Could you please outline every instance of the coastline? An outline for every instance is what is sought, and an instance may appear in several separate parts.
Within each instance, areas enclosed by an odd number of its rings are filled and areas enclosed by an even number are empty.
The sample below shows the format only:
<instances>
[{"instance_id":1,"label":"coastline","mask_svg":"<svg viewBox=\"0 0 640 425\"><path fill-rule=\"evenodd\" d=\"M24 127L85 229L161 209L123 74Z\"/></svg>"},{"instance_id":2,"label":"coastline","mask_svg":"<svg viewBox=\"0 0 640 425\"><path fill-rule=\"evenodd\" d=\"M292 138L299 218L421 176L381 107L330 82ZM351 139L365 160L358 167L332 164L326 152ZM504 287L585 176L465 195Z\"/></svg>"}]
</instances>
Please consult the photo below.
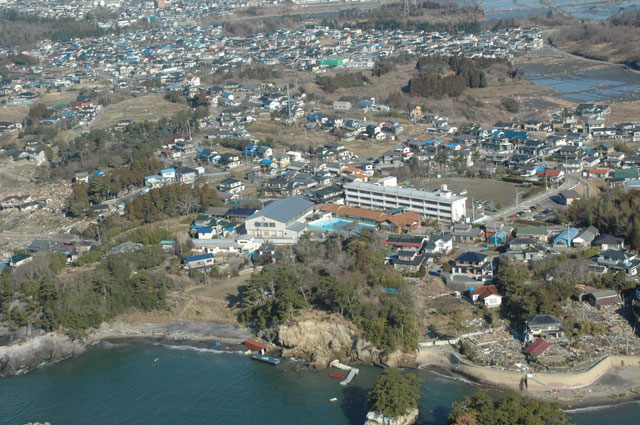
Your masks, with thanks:
<instances>
[{"instance_id":1,"label":"coastline","mask_svg":"<svg viewBox=\"0 0 640 425\"><path fill-rule=\"evenodd\" d=\"M102 324L100 328L92 330L83 341L71 341L67 336L56 333L43 335L9 346L0 346L0 377L32 370L44 364L50 364L83 354L87 348L104 344L103 348L108 349L108 344L146 344L161 345L174 349L190 349L216 352L241 353L245 350L241 344L246 339L255 337L252 333L231 323L205 322L185 322L174 320L170 322L158 323L130 324L119 321ZM583 372L574 373L536 374L528 380L529 386L522 393L539 400L558 403L567 409L603 407L640 400L640 356L612 356L602 360ZM427 368L442 371L453 379L463 379L475 384L511 392L520 392L520 382L526 373L474 365L463 360L450 348L423 348L417 352L415 364L418 369ZM7 364L11 361L18 362L7 369Z\"/></svg>"},{"instance_id":2,"label":"coastline","mask_svg":"<svg viewBox=\"0 0 640 425\"><path fill-rule=\"evenodd\" d=\"M609 356L599 361L583 372L546 374L538 372L527 378L528 388L521 388L521 381L527 373L474 365L463 360L452 350L446 348L430 349L423 349L418 352L417 361L419 367L434 367L443 369L454 375L461 376L475 383L511 392L519 392L538 400L558 403L564 407L570 409L612 405L640 400L640 356Z\"/></svg>"},{"instance_id":3,"label":"coastline","mask_svg":"<svg viewBox=\"0 0 640 425\"><path fill-rule=\"evenodd\" d=\"M174 320L169 322L157 323L147 323L134 325L119 321L104 323L97 329L91 330L85 338L73 340L67 335L59 332L41 334L27 339L22 338L8 345L0 346L0 378L28 372L44 364L52 364L66 359L84 354L87 348L101 342L142 340L172 342L179 344L186 342L200 344L217 342L224 346L237 345L253 335L247 330L229 323L207 322L185 322Z\"/></svg>"}]
</instances>

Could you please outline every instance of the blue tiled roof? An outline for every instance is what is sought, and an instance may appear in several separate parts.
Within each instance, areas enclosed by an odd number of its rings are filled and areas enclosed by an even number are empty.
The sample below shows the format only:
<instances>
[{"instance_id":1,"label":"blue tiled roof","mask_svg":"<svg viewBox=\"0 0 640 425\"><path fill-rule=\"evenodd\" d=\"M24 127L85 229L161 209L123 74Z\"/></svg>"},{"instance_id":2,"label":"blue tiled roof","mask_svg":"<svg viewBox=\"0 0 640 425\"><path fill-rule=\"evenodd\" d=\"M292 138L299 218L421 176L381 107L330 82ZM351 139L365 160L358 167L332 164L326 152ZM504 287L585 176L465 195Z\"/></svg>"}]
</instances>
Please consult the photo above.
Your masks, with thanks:
<instances>
[{"instance_id":1,"label":"blue tiled roof","mask_svg":"<svg viewBox=\"0 0 640 425\"><path fill-rule=\"evenodd\" d=\"M185 257L185 261L187 262L202 261L200 260L210 259L214 258L214 255L210 253L206 253L208 254L202 254L193 256Z\"/></svg>"}]
</instances>

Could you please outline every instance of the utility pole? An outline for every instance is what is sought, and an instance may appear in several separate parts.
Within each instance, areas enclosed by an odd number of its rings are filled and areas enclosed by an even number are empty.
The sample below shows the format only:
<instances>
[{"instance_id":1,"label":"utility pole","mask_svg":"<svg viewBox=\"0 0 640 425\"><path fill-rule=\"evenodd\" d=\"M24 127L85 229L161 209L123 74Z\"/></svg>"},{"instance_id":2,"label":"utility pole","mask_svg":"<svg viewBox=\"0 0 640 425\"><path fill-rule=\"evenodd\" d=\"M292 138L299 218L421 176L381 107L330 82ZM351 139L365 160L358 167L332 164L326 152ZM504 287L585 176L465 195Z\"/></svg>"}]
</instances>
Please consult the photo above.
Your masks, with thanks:
<instances>
[{"instance_id":1,"label":"utility pole","mask_svg":"<svg viewBox=\"0 0 640 425\"><path fill-rule=\"evenodd\" d=\"M287 96L288 114L289 123L290 125L292 121L291 118L291 101L290 94L289 85L287 82Z\"/></svg>"}]
</instances>

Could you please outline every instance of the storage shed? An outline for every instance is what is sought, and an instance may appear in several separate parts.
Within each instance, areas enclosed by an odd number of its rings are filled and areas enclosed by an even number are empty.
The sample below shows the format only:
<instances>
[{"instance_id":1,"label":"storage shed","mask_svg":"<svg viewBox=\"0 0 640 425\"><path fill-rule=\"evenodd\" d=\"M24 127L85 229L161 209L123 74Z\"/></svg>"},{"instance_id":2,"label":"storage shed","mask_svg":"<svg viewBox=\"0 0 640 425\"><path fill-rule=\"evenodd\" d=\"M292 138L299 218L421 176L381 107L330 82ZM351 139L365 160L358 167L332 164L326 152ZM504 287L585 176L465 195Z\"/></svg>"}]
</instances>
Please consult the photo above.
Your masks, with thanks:
<instances>
[{"instance_id":1,"label":"storage shed","mask_svg":"<svg viewBox=\"0 0 640 425\"><path fill-rule=\"evenodd\" d=\"M604 290L600 291L595 291L585 295L583 298L594 306L598 306L611 304L615 304L620 302L620 298L617 292L613 290Z\"/></svg>"},{"instance_id":2,"label":"storage shed","mask_svg":"<svg viewBox=\"0 0 640 425\"><path fill-rule=\"evenodd\" d=\"M251 339L244 340L244 344L249 350L254 351L263 352L265 353L269 351L269 347L266 345Z\"/></svg>"}]
</instances>

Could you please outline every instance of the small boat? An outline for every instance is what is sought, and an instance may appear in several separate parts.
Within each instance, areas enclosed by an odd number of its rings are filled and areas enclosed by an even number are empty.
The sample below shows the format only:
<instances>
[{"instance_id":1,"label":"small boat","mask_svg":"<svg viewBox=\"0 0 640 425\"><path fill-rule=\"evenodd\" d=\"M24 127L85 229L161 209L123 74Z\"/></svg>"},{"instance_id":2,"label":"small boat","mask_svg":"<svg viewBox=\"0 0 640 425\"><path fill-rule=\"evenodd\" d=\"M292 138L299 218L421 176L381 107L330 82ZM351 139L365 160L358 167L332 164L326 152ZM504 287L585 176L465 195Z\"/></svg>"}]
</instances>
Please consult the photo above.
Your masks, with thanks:
<instances>
[{"instance_id":1,"label":"small boat","mask_svg":"<svg viewBox=\"0 0 640 425\"><path fill-rule=\"evenodd\" d=\"M345 379L346 377L346 375L332 372L332 373L329 374L329 377L339 379Z\"/></svg>"},{"instance_id":2,"label":"small boat","mask_svg":"<svg viewBox=\"0 0 640 425\"><path fill-rule=\"evenodd\" d=\"M256 354L251 357L252 359L274 365L274 366L279 364L280 363L280 359L268 356L261 354Z\"/></svg>"},{"instance_id":3,"label":"small boat","mask_svg":"<svg viewBox=\"0 0 640 425\"><path fill-rule=\"evenodd\" d=\"M337 400L338 399L334 397L334 398L329 399L330 402L336 402Z\"/></svg>"}]
</instances>

